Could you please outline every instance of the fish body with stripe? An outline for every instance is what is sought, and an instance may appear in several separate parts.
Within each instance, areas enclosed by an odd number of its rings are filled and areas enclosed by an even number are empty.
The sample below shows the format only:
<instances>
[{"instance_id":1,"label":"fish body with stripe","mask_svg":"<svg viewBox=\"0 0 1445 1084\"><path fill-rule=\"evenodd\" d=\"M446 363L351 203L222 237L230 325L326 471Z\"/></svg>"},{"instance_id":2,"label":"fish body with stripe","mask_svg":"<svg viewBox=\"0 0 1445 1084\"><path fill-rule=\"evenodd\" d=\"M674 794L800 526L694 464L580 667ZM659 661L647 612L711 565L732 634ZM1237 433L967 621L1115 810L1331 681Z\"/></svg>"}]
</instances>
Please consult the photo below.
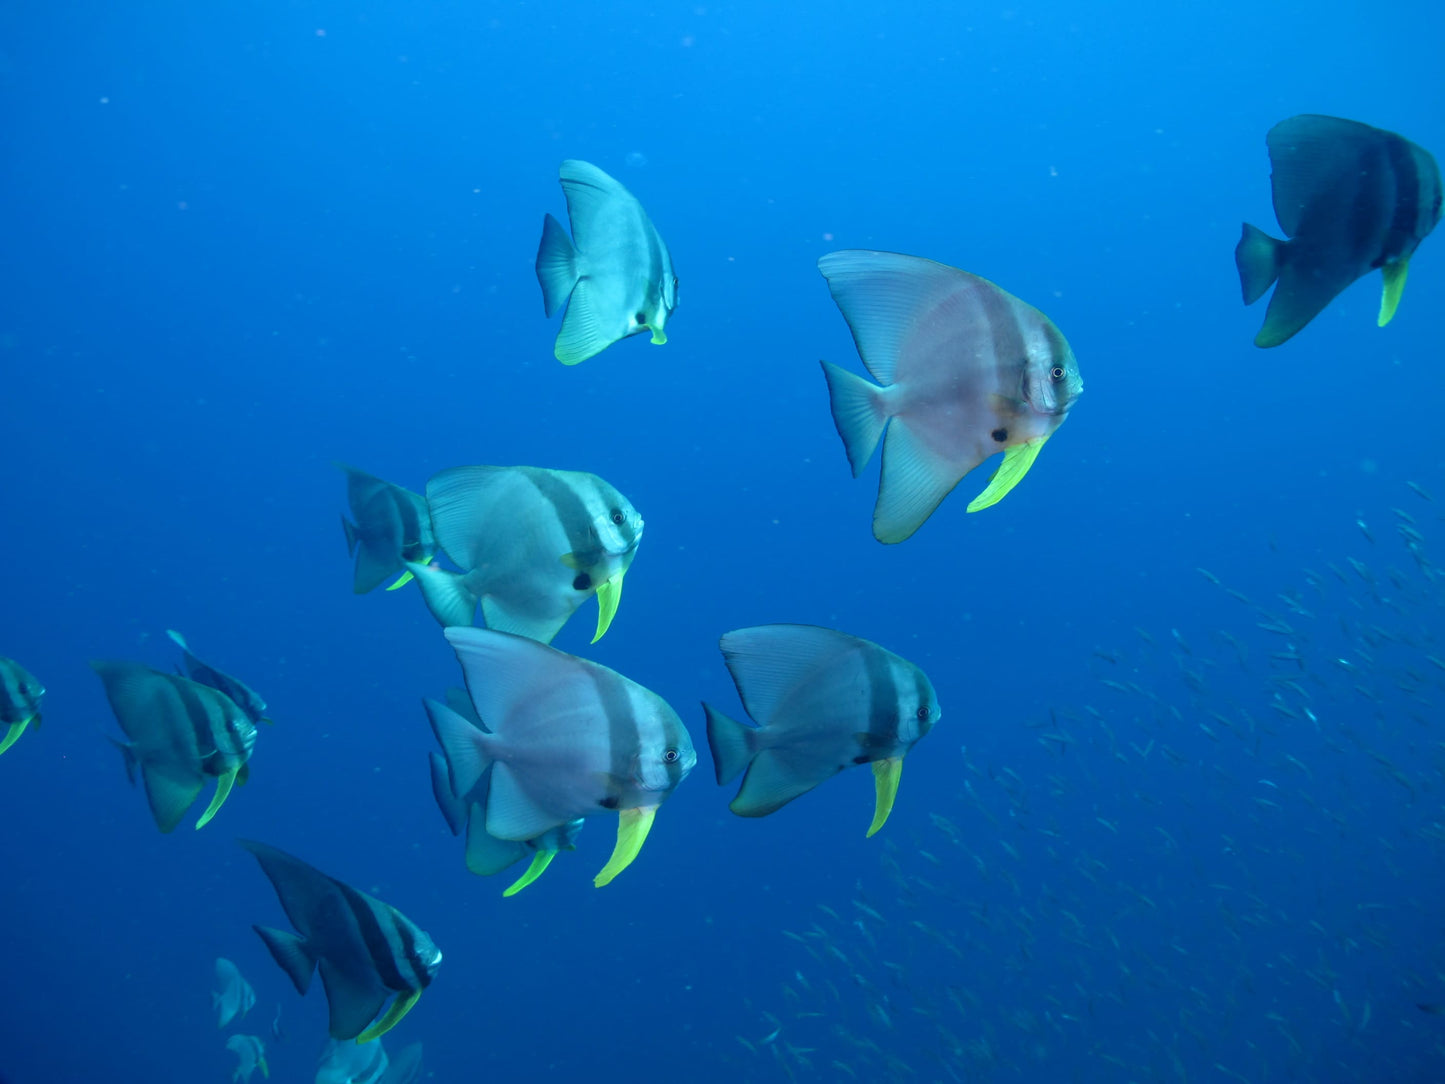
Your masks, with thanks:
<instances>
[{"instance_id":1,"label":"fish body with stripe","mask_svg":"<svg viewBox=\"0 0 1445 1084\"><path fill-rule=\"evenodd\" d=\"M260 1038L252 1035L235 1034L229 1037L225 1047L238 1056L238 1066L233 1070L232 1079L233 1084L248 1084L255 1070L259 1068L263 1076L269 1078L269 1068L266 1061L264 1044Z\"/></svg>"},{"instance_id":2,"label":"fish body with stripe","mask_svg":"<svg viewBox=\"0 0 1445 1084\"><path fill-rule=\"evenodd\" d=\"M182 650L185 676L224 694L243 711L253 723L272 722L266 716L267 702L244 682L202 661L191 651L185 638L180 632L167 629L167 636Z\"/></svg>"},{"instance_id":3,"label":"fish body with stripe","mask_svg":"<svg viewBox=\"0 0 1445 1084\"><path fill-rule=\"evenodd\" d=\"M0 755L10 749L31 724L38 727L41 721L41 701L45 693L45 687L16 661L7 657L0 657Z\"/></svg>"},{"instance_id":4,"label":"fish body with stripe","mask_svg":"<svg viewBox=\"0 0 1445 1084\"><path fill-rule=\"evenodd\" d=\"M210 803L195 825L202 829L222 807L236 782L245 783L257 731L249 716L224 693L186 677L157 671L141 664L124 661L92 661L91 666L102 680L110 706L128 740L114 743L120 748L131 783L139 770L155 823L163 834L172 831L211 778L217 785Z\"/></svg>"},{"instance_id":5,"label":"fish body with stripe","mask_svg":"<svg viewBox=\"0 0 1445 1084\"><path fill-rule=\"evenodd\" d=\"M253 926L274 959L304 997L314 972L320 971L329 1007L329 1035L334 1039L367 1042L386 1033L408 1013L435 977L443 956L428 934L395 908L324 873L284 851L252 840L238 842L255 857L273 886L295 933L264 926ZM381 1009L395 995L384 1016Z\"/></svg>"},{"instance_id":6,"label":"fish body with stripe","mask_svg":"<svg viewBox=\"0 0 1445 1084\"><path fill-rule=\"evenodd\" d=\"M565 160L558 174L567 200L572 237L551 214L546 215L535 266L548 319L565 303L568 308L553 348L556 358L569 366L587 360L619 340L647 331L655 344L666 344L665 327L678 302L678 283L669 250L638 200L619 182L594 165L580 160Z\"/></svg>"},{"instance_id":7,"label":"fish body with stripe","mask_svg":"<svg viewBox=\"0 0 1445 1084\"><path fill-rule=\"evenodd\" d=\"M429 480L426 489L437 543L461 573L411 563L431 613L444 626L472 625L478 605L487 627L548 643L584 601L596 595L599 609L594 642L606 632L618 607L623 581L642 538L644 523L634 506L610 484L591 473L531 467L465 466L442 471Z\"/></svg>"},{"instance_id":8,"label":"fish body with stripe","mask_svg":"<svg viewBox=\"0 0 1445 1084\"><path fill-rule=\"evenodd\" d=\"M1276 217L1288 240L1277 240L1246 222L1234 254L1245 305L1251 305L1275 286L1256 344L1262 348L1279 346L1301 330L1350 284L1376 268L1382 272L1383 288L1377 324L1384 327L1394 316L1404 289L1410 258L1441 218L1442 191L1439 167L1430 152L1392 132L1342 118L1307 114L1290 117L1271 128L1266 138L1272 169L1272 194Z\"/></svg>"},{"instance_id":9,"label":"fish body with stripe","mask_svg":"<svg viewBox=\"0 0 1445 1084\"><path fill-rule=\"evenodd\" d=\"M433 795L453 836L466 832L465 862L469 871L480 876L489 876L500 872L523 858L531 860L525 874L503 893L510 897L537 879L560 850L575 850L576 838L584 823L580 817L550 830L535 838L521 841L499 839L486 832L486 811L489 794L490 774L485 772L470 791L460 796L452 790L450 770L444 756L432 752L429 757ZM478 729L484 729L466 692L453 687L447 691L446 706Z\"/></svg>"},{"instance_id":10,"label":"fish body with stripe","mask_svg":"<svg viewBox=\"0 0 1445 1084\"><path fill-rule=\"evenodd\" d=\"M719 785L726 785L745 771L741 788L729 807L740 816L759 817L769 815L848 767L872 763L875 777L875 813L869 837L885 823L895 799L903 758L931 729L941 714L933 686L920 668L876 644L833 629L806 625L774 624L734 630L722 636L719 644L745 710L757 726L740 723L705 703L708 738Z\"/></svg>"},{"instance_id":11,"label":"fish body with stripe","mask_svg":"<svg viewBox=\"0 0 1445 1084\"><path fill-rule=\"evenodd\" d=\"M657 810L695 766L696 754L686 729L673 709L656 694L608 668L518 636L491 630L452 627L444 630L466 675L467 690L481 726L442 703L424 702L433 730L444 752L453 795L476 795L485 775L484 828L496 840L531 841L580 819L609 812L618 814L618 838L611 858L593 883L608 884L639 853Z\"/></svg>"},{"instance_id":12,"label":"fish body with stripe","mask_svg":"<svg viewBox=\"0 0 1445 1084\"><path fill-rule=\"evenodd\" d=\"M994 505L1017 485L1082 393L1083 383L1072 349L1054 324L1038 310L976 275L919 257L884 252L847 250L824 255L817 263L851 331L860 356L876 384L824 360L833 418L856 478L883 440L882 466L872 532L881 543L898 543L914 534L965 475L998 452L1004 457L986 489L967 506L970 512Z\"/></svg>"},{"instance_id":13,"label":"fish body with stripe","mask_svg":"<svg viewBox=\"0 0 1445 1084\"><path fill-rule=\"evenodd\" d=\"M212 992L212 1003L218 1014L218 1028L225 1028L236 1019L243 1018L255 1004L254 988L245 980L235 963L226 958L217 958L214 965L218 989Z\"/></svg>"},{"instance_id":14,"label":"fish body with stripe","mask_svg":"<svg viewBox=\"0 0 1445 1084\"><path fill-rule=\"evenodd\" d=\"M357 469L337 463L347 478L348 505L355 523L343 516L342 521L349 554L356 558L352 591L357 594L367 593L394 577L399 577L386 589L394 591L412 578L406 567L407 562L428 563L436 551L427 502L421 495Z\"/></svg>"}]
</instances>

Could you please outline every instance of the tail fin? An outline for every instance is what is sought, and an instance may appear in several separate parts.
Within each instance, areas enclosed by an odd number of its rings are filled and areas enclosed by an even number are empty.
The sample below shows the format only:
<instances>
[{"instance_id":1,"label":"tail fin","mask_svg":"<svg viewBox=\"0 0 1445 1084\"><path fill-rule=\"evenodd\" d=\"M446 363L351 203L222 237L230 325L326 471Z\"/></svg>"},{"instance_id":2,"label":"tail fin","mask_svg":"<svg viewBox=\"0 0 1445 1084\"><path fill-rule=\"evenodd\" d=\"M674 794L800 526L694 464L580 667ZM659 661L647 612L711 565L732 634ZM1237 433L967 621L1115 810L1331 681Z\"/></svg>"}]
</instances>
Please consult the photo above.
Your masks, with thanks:
<instances>
[{"instance_id":1,"label":"tail fin","mask_svg":"<svg viewBox=\"0 0 1445 1084\"><path fill-rule=\"evenodd\" d=\"M344 531L347 544L347 551L349 556L354 556L359 542L359 537L356 526L352 523L343 515L341 521Z\"/></svg>"},{"instance_id":2,"label":"tail fin","mask_svg":"<svg viewBox=\"0 0 1445 1084\"><path fill-rule=\"evenodd\" d=\"M565 230L550 213L544 217L544 227L535 264L536 274L543 293L545 314L550 319L571 294L579 278L576 263L577 252Z\"/></svg>"},{"instance_id":3,"label":"tail fin","mask_svg":"<svg viewBox=\"0 0 1445 1084\"><path fill-rule=\"evenodd\" d=\"M113 737L106 737L121 753L129 783L134 786L136 782L136 771L138 767L138 761L134 753L132 743L121 741Z\"/></svg>"},{"instance_id":4,"label":"tail fin","mask_svg":"<svg viewBox=\"0 0 1445 1084\"><path fill-rule=\"evenodd\" d=\"M754 739L756 728L748 727L713 708L704 702L707 738L713 757L716 777L719 785L725 785L738 776L749 764L756 754Z\"/></svg>"},{"instance_id":5,"label":"tail fin","mask_svg":"<svg viewBox=\"0 0 1445 1084\"><path fill-rule=\"evenodd\" d=\"M481 746L484 732L451 709L436 701L428 699L423 702L431 725L443 752L450 778L452 794L465 801L481 780L491 761Z\"/></svg>"},{"instance_id":6,"label":"tail fin","mask_svg":"<svg viewBox=\"0 0 1445 1084\"><path fill-rule=\"evenodd\" d=\"M1250 305L1257 301L1274 283L1279 275L1286 243L1270 236L1252 225L1245 223L1235 251L1235 260L1240 278L1244 304Z\"/></svg>"},{"instance_id":7,"label":"tail fin","mask_svg":"<svg viewBox=\"0 0 1445 1084\"><path fill-rule=\"evenodd\" d=\"M844 443L853 474L856 478L873 453L882 435L888 416L882 400L882 389L864 378L823 360L822 365L829 390L831 407L835 426Z\"/></svg>"},{"instance_id":8,"label":"tail fin","mask_svg":"<svg viewBox=\"0 0 1445 1084\"><path fill-rule=\"evenodd\" d=\"M275 961L290 978L298 993L304 996L309 986L316 964L316 959L312 956L305 940L293 933L255 924L252 929L260 936Z\"/></svg>"}]
</instances>

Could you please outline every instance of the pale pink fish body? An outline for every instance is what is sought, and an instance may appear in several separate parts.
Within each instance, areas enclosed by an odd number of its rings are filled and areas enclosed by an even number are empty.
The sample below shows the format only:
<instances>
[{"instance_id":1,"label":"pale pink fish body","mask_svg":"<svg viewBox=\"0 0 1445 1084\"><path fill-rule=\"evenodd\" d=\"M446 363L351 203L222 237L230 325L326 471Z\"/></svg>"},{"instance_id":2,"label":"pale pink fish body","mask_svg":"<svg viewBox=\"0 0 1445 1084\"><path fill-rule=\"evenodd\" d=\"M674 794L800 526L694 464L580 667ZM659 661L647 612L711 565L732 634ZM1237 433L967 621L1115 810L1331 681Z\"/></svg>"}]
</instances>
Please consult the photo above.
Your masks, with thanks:
<instances>
[{"instance_id":1,"label":"pale pink fish body","mask_svg":"<svg viewBox=\"0 0 1445 1084\"><path fill-rule=\"evenodd\" d=\"M853 334L861 358L881 387L825 362L835 421L856 477L887 429L873 533L881 542L899 542L913 534L966 474L997 452L1006 456L987 491L969 505L972 511L995 503L1019 481L1083 389L1072 350L1052 322L1036 309L978 276L925 259L897 254L854 250L825 255L818 263Z\"/></svg>"}]
</instances>

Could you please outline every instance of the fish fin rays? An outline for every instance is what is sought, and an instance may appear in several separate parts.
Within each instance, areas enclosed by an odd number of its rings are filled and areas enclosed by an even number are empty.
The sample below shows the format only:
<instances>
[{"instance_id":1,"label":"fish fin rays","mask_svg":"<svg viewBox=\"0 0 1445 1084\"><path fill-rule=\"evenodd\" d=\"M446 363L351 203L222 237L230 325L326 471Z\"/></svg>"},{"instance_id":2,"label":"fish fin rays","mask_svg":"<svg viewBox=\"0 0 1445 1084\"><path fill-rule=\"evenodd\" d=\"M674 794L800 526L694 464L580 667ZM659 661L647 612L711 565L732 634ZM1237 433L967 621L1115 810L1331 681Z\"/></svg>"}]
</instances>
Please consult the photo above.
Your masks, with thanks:
<instances>
[{"instance_id":1,"label":"fish fin rays","mask_svg":"<svg viewBox=\"0 0 1445 1084\"><path fill-rule=\"evenodd\" d=\"M416 579L429 611L443 627L472 625L479 599L471 589L465 575L423 564L407 562L406 571Z\"/></svg>"},{"instance_id":2,"label":"fish fin rays","mask_svg":"<svg viewBox=\"0 0 1445 1084\"><path fill-rule=\"evenodd\" d=\"M1006 448L1002 460L983 491L969 503L966 510L971 513L988 508L1002 500L1022 479L1028 472L1043 446L1049 438L1047 436Z\"/></svg>"},{"instance_id":3,"label":"fish fin rays","mask_svg":"<svg viewBox=\"0 0 1445 1084\"><path fill-rule=\"evenodd\" d=\"M184 765L149 763L141 760L140 769L149 805L156 823L162 833L169 833L174 829L204 788L204 776Z\"/></svg>"},{"instance_id":4,"label":"fish fin rays","mask_svg":"<svg viewBox=\"0 0 1445 1084\"><path fill-rule=\"evenodd\" d=\"M768 748L757 754L749 766L741 787L729 807L737 815L747 817L759 817L768 815L814 788L834 773L830 771L820 776L804 770L782 751Z\"/></svg>"},{"instance_id":5,"label":"fish fin rays","mask_svg":"<svg viewBox=\"0 0 1445 1084\"><path fill-rule=\"evenodd\" d=\"M870 374L882 385L893 384L901 345L918 330L919 321L939 296L957 287L960 271L922 258L893 253L862 250L845 250L823 255L817 266L828 282L833 297L850 328L859 353Z\"/></svg>"},{"instance_id":6,"label":"fish fin rays","mask_svg":"<svg viewBox=\"0 0 1445 1084\"><path fill-rule=\"evenodd\" d=\"M521 841L535 838L557 826L557 818L541 808L526 791L510 766L504 763L493 765L490 789L486 806L486 833L499 839Z\"/></svg>"},{"instance_id":7,"label":"fish fin rays","mask_svg":"<svg viewBox=\"0 0 1445 1084\"><path fill-rule=\"evenodd\" d=\"M465 854L465 863L468 871L480 876L492 876L523 858L529 850L523 841L500 839L486 832L487 806L476 802L470 805L466 820L467 836Z\"/></svg>"},{"instance_id":8,"label":"fish fin rays","mask_svg":"<svg viewBox=\"0 0 1445 1084\"><path fill-rule=\"evenodd\" d=\"M883 399L884 389L849 371L826 361L821 361L828 388L834 425L844 444L854 478L859 475L882 437L888 416Z\"/></svg>"},{"instance_id":9,"label":"fish fin rays","mask_svg":"<svg viewBox=\"0 0 1445 1084\"><path fill-rule=\"evenodd\" d=\"M749 727L704 703L707 737L713 758L716 780L719 785L726 785L742 773L755 754L754 736L758 728Z\"/></svg>"},{"instance_id":10,"label":"fish fin rays","mask_svg":"<svg viewBox=\"0 0 1445 1084\"><path fill-rule=\"evenodd\" d=\"M1392 320L1400 302L1406 282L1408 271L1408 260L1384 264L1381 269L1384 280L1377 326L1384 327Z\"/></svg>"},{"instance_id":11,"label":"fish fin rays","mask_svg":"<svg viewBox=\"0 0 1445 1084\"><path fill-rule=\"evenodd\" d=\"M329 1033L333 1038L342 1039L361 1038L380 1011L389 994L374 978L362 978L345 972L325 956L319 960L319 970L329 1006Z\"/></svg>"},{"instance_id":12,"label":"fish fin rays","mask_svg":"<svg viewBox=\"0 0 1445 1084\"><path fill-rule=\"evenodd\" d=\"M252 927L260 937L276 963L288 975L299 995L304 996L308 989L317 963L304 939L293 933L257 925Z\"/></svg>"},{"instance_id":13,"label":"fish fin rays","mask_svg":"<svg viewBox=\"0 0 1445 1084\"><path fill-rule=\"evenodd\" d=\"M454 801L463 800L479 783L490 762L482 746L481 737L483 732L470 721L452 709L434 700L426 699L423 703L435 736L442 747L450 782L449 792ZM443 811L450 824L451 818L444 806Z\"/></svg>"},{"instance_id":14,"label":"fish fin rays","mask_svg":"<svg viewBox=\"0 0 1445 1084\"><path fill-rule=\"evenodd\" d=\"M577 248L586 252L596 223L619 198L636 202L627 189L604 171L584 160L569 159L563 161L559 168L559 180L567 202L571 235Z\"/></svg>"},{"instance_id":15,"label":"fish fin rays","mask_svg":"<svg viewBox=\"0 0 1445 1084\"><path fill-rule=\"evenodd\" d=\"M494 596L484 596L481 601L482 612L487 628L496 631L508 633L546 644L550 643L571 616L570 612L559 616L533 617L518 613L508 608Z\"/></svg>"},{"instance_id":16,"label":"fish fin rays","mask_svg":"<svg viewBox=\"0 0 1445 1084\"><path fill-rule=\"evenodd\" d=\"M1279 275L1287 245L1246 222L1243 226L1241 238L1235 249L1235 260L1240 279L1244 305L1252 305L1274 284Z\"/></svg>"},{"instance_id":17,"label":"fish fin rays","mask_svg":"<svg viewBox=\"0 0 1445 1084\"><path fill-rule=\"evenodd\" d=\"M1286 119L1273 126L1265 136L1272 168L1271 181L1274 209L1281 228L1291 238L1298 232L1305 210L1319 199L1322 193L1337 185L1345 174L1356 169L1362 153L1379 139L1380 131L1359 122L1321 115L1301 114Z\"/></svg>"},{"instance_id":18,"label":"fish fin rays","mask_svg":"<svg viewBox=\"0 0 1445 1084\"><path fill-rule=\"evenodd\" d=\"M567 300L579 278L576 262L577 252L566 232L554 216L547 214L544 219L544 226L535 265L536 274L543 293L545 314L549 319Z\"/></svg>"},{"instance_id":19,"label":"fish fin rays","mask_svg":"<svg viewBox=\"0 0 1445 1084\"><path fill-rule=\"evenodd\" d=\"M1356 279L1354 271L1335 268L1316 268L1302 273L1288 261L1280 267L1278 281L1271 297L1263 324L1254 341L1257 347L1268 348L1280 345L1304 328Z\"/></svg>"},{"instance_id":20,"label":"fish fin rays","mask_svg":"<svg viewBox=\"0 0 1445 1084\"><path fill-rule=\"evenodd\" d=\"M895 417L890 423L884 443L880 485L873 518L873 532L878 541L888 544L901 543L916 532L960 480L976 463L962 464L951 462L931 451L917 436L904 419Z\"/></svg>"},{"instance_id":21,"label":"fish fin rays","mask_svg":"<svg viewBox=\"0 0 1445 1084\"><path fill-rule=\"evenodd\" d=\"M598 306L595 286L588 278L581 278L576 282L567 305L567 310L555 341L554 356L565 365L574 365L593 357L621 338L626 333L606 329Z\"/></svg>"},{"instance_id":22,"label":"fish fin rays","mask_svg":"<svg viewBox=\"0 0 1445 1084\"><path fill-rule=\"evenodd\" d=\"M758 626L730 631L720 638L719 645L747 713L764 727L772 725L783 701L842 652L856 649L858 641L847 634L819 626L783 624ZM758 738L755 732L749 739L756 752Z\"/></svg>"}]
</instances>

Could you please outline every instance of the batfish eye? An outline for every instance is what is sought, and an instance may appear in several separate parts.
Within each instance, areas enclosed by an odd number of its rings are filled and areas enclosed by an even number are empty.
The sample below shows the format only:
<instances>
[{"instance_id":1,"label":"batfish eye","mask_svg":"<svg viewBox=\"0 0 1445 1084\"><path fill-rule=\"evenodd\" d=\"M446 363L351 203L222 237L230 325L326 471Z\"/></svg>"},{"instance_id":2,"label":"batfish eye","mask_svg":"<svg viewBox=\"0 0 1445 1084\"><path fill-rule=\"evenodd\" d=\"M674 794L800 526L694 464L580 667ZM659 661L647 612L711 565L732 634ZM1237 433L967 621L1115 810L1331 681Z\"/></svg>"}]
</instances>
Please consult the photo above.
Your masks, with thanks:
<instances>
[{"instance_id":1,"label":"batfish eye","mask_svg":"<svg viewBox=\"0 0 1445 1084\"><path fill-rule=\"evenodd\" d=\"M673 748L669 748L664 752L663 757L664 762L669 764L674 763L679 759L679 753L677 749Z\"/></svg>"},{"instance_id":2,"label":"batfish eye","mask_svg":"<svg viewBox=\"0 0 1445 1084\"><path fill-rule=\"evenodd\" d=\"M916 716L919 721L927 721L929 718L931 713L930 708L926 705L922 705L917 709Z\"/></svg>"},{"instance_id":3,"label":"batfish eye","mask_svg":"<svg viewBox=\"0 0 1445 1084\"><path fill-rule=\"evenodd\" d=\"M1052 381L1057 382L1063 380L1066 374L1064 369L1059 366L1054 366L1050 371L1050 377Z\"/></svg>"},{"instance_id":4,"label":"batfish eye","mask_svg":"<svg viewBox=\"0 0 1445 1084\"><path fill-rule=\"evenodd\" d=\"M620 525L624 523L625 517L621 510L617 509L613 509L611 512L611 521L616 525Z\"/></svg>"}]
</instances>

